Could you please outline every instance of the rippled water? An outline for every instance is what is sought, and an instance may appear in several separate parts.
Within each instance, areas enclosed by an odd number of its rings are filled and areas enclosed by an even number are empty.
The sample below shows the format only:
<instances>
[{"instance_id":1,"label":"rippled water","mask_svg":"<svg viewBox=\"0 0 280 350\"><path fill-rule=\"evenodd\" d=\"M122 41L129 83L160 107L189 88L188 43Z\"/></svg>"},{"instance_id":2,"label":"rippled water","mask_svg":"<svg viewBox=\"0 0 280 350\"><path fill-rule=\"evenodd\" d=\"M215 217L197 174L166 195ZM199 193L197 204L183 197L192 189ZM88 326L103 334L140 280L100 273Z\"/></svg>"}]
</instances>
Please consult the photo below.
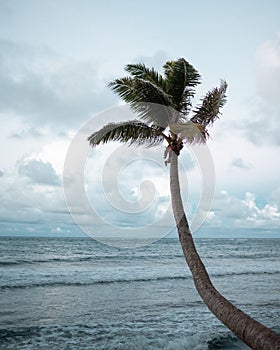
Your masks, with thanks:
<instances>
[{"instance_id":1,"label":"rippled water","mask_svg":"<svg viewBox=\"0 0 280 350\"><path fill-rule=\"evenodd\" d=\"M0 350L35 349L163 349L248 349L239 341L212 315L201 301L194 288L190 273L185 263L179 243L176 239L163 239L150 245L135 249L120 249L105 245L88 238L0 238ZM279 267L280 255L280 239L200 239L195 242L216 287L228 298L245 311L276 331L280 332L280 271Z\"/></svg>"}]
</instances>

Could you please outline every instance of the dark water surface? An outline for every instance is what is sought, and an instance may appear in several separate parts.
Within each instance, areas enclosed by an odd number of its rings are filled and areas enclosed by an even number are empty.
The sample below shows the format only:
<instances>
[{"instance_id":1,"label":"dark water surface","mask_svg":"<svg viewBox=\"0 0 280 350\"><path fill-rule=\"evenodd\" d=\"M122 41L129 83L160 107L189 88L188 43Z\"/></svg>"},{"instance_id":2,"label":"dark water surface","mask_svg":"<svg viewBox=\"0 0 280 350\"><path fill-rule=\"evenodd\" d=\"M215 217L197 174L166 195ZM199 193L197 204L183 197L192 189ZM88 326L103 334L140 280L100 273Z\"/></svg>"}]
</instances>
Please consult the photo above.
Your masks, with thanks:
<instances>
[{"instance_id":1,"label":"dark water surface","mask_svg":"<svg viewBox=\"0 0 280 350\"><path fill-rule=\"evenodd\" d=\"M179 243L176 239L163 239L147 246L135 249L120 249L101 244L89 238L0 238L0 350L66 349L73 350L106 349L187 349L197 350L212 349L248 349L229 332L208 310L201 301L194 288L190 273L185 263ZM199 239L195 242L216 287L232 302L255 318L276 331L280 332L280 239Z\"/></svg>"}]
</instances>

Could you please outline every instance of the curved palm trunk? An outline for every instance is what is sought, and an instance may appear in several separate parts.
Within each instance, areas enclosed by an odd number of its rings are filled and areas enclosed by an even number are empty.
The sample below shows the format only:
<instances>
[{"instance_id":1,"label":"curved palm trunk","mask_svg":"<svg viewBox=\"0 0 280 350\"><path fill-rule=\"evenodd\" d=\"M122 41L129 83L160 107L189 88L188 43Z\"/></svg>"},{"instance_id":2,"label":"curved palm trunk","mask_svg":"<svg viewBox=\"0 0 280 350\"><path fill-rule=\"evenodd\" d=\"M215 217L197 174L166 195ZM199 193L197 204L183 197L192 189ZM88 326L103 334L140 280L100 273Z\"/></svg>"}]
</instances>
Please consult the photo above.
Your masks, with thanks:
<instances>
[{"instance_id":1,"label":"curved palm trunk","mask_svg":"<svg viewBox=\"0 0 280 350\"><path fill-rule=\"evenodd\" d=\"M226 326L251 348L257 350L280 350L280 337L275 333L252 318L237 308L226 299L216 290L211 281L203 263L200 258L196 250L185 214L180 193L178 170L178 157L174 152L170 152L170 185L173 211L178 231L179 237L186 261L190 269L197 290L204 302L213 314Z\"/></svg>"}]
</instances>

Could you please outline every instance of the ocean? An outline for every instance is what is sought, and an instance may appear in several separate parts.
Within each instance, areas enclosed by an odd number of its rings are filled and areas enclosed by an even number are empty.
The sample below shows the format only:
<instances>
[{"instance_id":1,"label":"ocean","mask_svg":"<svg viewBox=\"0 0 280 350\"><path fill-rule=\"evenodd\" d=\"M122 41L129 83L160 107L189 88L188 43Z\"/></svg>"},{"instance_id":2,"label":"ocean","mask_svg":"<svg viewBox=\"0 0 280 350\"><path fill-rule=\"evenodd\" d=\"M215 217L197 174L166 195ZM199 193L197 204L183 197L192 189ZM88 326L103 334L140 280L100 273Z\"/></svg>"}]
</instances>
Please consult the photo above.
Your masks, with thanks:
<instances>
[{"instance_id":1,"label":"ocean","mask_svg":"<svg viewBox=\"0 0 280 350\"><path fill-rule=\"evenodd\" d=\"M177 239L163 239L148 245L131 249L122 249L100 243L90 238L15 238L1 237L0 242L0 350L33 350L50 349L55 350L132 349L177 349L205 350L210 349L249 349L240 341L210 313L196 292ZM197 248L217 289L237 306L280 334L280 239L196 239Z\"/></svg>"}]
</instances>

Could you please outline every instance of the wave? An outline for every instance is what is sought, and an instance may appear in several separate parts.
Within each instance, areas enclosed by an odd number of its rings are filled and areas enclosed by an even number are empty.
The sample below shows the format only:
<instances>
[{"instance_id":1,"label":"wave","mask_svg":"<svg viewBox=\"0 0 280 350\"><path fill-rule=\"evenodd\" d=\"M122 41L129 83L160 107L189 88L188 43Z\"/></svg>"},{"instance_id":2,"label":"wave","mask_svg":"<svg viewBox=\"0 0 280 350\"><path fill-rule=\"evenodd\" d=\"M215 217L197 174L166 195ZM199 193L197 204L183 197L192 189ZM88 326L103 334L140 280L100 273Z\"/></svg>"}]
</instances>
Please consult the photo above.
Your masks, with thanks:
<instances>
[{"instance_id":1,"label":"wave","mask_svg":"<svg viewBox=\"0 0 280 350\"><path fill-rule=\"evenodd\" d=\"M109 322L111 328L107 331L106 324L99 324L94 322L89 324L78 323L74 325L57 325L53 324L46 326L34 326L16 327L4 329L0 329L0 349L41 349L50 348L56 350L64 348L91 350L96 349L102 350L113 349L117 350L130 349L142 349L149 350L156 349L168 350L172 349L177 350L190 349L197 350L201 349L214 350L235 350L233 349L246 350L250 348L234 335L227 331L215 333L208 328L205 333L195 331L195 329L187 335L185 334L180 334L171 338L166 331L162 333L156 332L151 339L151 327L147 337L147 328L140 336L136 333L128 335L125 322L123 324L123 332L119 325L116 327ZM278 333L277 329L272 329Z\"/></svg>"},{"instance_id":2,"label":"wave","mask_svg":"<svg viewBox=\"0 0 280 350\"><path fill-rule=\"evenodd\" d=\"M12 345L19 350L19 347L28 343L38 344L38 341L46 345L50 345L56 349L61 348L61 344L72 344L68 341L73 337L79 340L79 344L82 344L84 349L96 349L97 347L91 345L94 338L98 343L98 348L103 349L113 348L117 350L132 348L131 349L141 348L146 349L154 349L156 344L157 348L168 350L169 349L180 350L188 348L196 349L219 350L235 350L233 349L245 350L249 349L245 344L234 335L227 333L218 334L211 339L210 334L206 334L202 337L194 334L188 337L177 338L172 340L155 337L152 343L144 336L133 337L133 344L131 338L124 341L118 333L112 338L108 337L105 345L101 337L95 337L94 329L98 326L94 324L91 326L81 325L71 326L53 326L49 327L41 326L36 326L22 327L11 329L4 329L0 330L0 340L5 346ZM52 338L55 339L56 344L52 344ZM102 325L100 331L104 331ZM90 345L86 344L90 340Z\"/></svg>"},{"instance_id":3,"label":"wave","mask_svg":"<svg viewBox=\"0 0 280 350\"><path fill-rule=\"evenodd\" d=\"M20 284L8 284L0 286L0 290L7 289L23 289L27 288L50 287L70 286L74 287L85 286L102 285L122 283L133 283L165 281L188 280L192 279L191 275L179 275L175 276L163 276L147 277L123 278L101 279L96 279L84 281L74 281L64 280L52 281L28 282ZM280 273L279 271L264 272L260 272L256 271L255 272L251 271L252 272L222 273L212 274L210 278L231 277L235 276L252 275L279 275Z\"/></svg>"},{"instance_id":4,"label":"wave","mask_svg":"<svg viewBox=\"0 0 280 350\"><path fill-rule=\"evenodd\" d=\"M24 265L41 264L55 262L70 262L68 263L77 262L81 262L85 261L98 259L98 258L90 256L90 257L69 258L59 258L39 259L20 260L8 261L0 261L0 267L2 266L7 267L5 266ZM108 257L105 258L108 259Z\"/></svg>"},{"instance_id":5,"label":"wave","mask_svg":"<svg viewBox=\"0 0 280 350\"><path fill-rule=\"evenodd\" d=\"M78 257L56 257L44 259L26 259L18 260L20 259L14 260L4 260L0 261L0 267L2 266L4 267L18 265L24 265L41 264L52 263L52 262L59 263L57 262L66 263L75 263L91 261L95 262L98 261L108 261L117 260L118 262L129 261L133 260L134 262L138 260L144 260L148 261L153 260L161 260L162 258L166 259L166 258L170 259L183 258L183 254L177 254L173 255L166 255L162 256L156 255L130 256L109 255L99 256L94 255L90 256Z\"/></svg>"},{"instance_id":6,"label":"wave","mask_svg":"<svg viewBox=\"0 0 280 350\"><path fill-rule=\"evenodd\" d=\"M28 264L28 262L26 261L0 261L0 266L5 266L3 267L17 265Z\"/></svg>"},{"instance_id":7,"label":"wave","mask_svg":"<svg viewBox=\"0 0 280 350\"><path fill-rule=\"evenodd\" d=\"M67 281L58 281L34 282L23 284L8 285L4 285L0 286L0 289L20 289L24 288L45 287L68 286L87 286L103 284L127 283L138 282L150 282L157 281L180 280L186 280L192 278L189 276L176 276L172 277L168 276L163 277L141 278L130 279L132 278L126 278L102 280L84 281L85 282L73 281L75 282Z\"/></svg>"},{"instance_id":8,"label":"wave","mask_svg":"<svg viewBox=\"0 0 280 350\"><path fill-rule=\"evenodd\" d=\"M68 257L70 258L59 257L44 259L15 260L13 261L0 261L0 268L1 266L5 267L7 266L22 265L28 265L43 264L55 262L55 263L59 262L66 263L73 263L89 261L110 260L116 259L120 260L118 256L87 256L85 257ZM125 258L123 259L127 260L129 259Z\"/></svg>"},{"instance_id":9,"label":"wave","mask_svg":"<svg viewBox=\"0 0 280 350\"><path fill-rule=\"evenodd\" d=\"M26 337L30 337L35 336L40 334L40 330L44 327L29 326L31 327L23 327L11 329L0 329L0 339L3 341L11 341L9 340L14 339L17 337L22 337L22 338Z\"/></svg>"},{"instance_id":10,"label":"wave","mask_svg":"<svg viewBox=\"0 0 280 350\"><path fill-rule=\"evenodd\" d=\"M208 342L208 350L219 350L217 349L223 350L227 349L229 350L234 349L238 349L242 350L249 349L249 347L247 346L240 340L235 336L231 334L222 334L218 336L213 338L209 341Z\"/></svg>"},{"instance_id":11,"label":"wave","mask_svg":"<svg viewBox=\"0 0 280 350\"><path fill-rule=\"evenodd\" d=\"M222 255L210 256L205 256L204 258L212 259L210 258L216 259L214 258L223 259L242 259L249 260L262 259L266 259L279 258L279 252L272 254L274 253L261 253L257 252L248 254L244 253L245 254L237 254L233 252L231 254L230 251L227 255L221 254Z\"/></svg>"},{"instance_id":12,"label":"wave","mask_svg":"<svg viewBox=\"0 0 280 350\"><path fill-rule=\"evenodd\" d=\"M254 275L279 275L280 273L280 271L245 271L237 272L231 271L233 272L225 273L215 273L211 274L210 278L221 277L227 277L240 276L249 275L247 276Z\"/></svg>"}]
</instances>

